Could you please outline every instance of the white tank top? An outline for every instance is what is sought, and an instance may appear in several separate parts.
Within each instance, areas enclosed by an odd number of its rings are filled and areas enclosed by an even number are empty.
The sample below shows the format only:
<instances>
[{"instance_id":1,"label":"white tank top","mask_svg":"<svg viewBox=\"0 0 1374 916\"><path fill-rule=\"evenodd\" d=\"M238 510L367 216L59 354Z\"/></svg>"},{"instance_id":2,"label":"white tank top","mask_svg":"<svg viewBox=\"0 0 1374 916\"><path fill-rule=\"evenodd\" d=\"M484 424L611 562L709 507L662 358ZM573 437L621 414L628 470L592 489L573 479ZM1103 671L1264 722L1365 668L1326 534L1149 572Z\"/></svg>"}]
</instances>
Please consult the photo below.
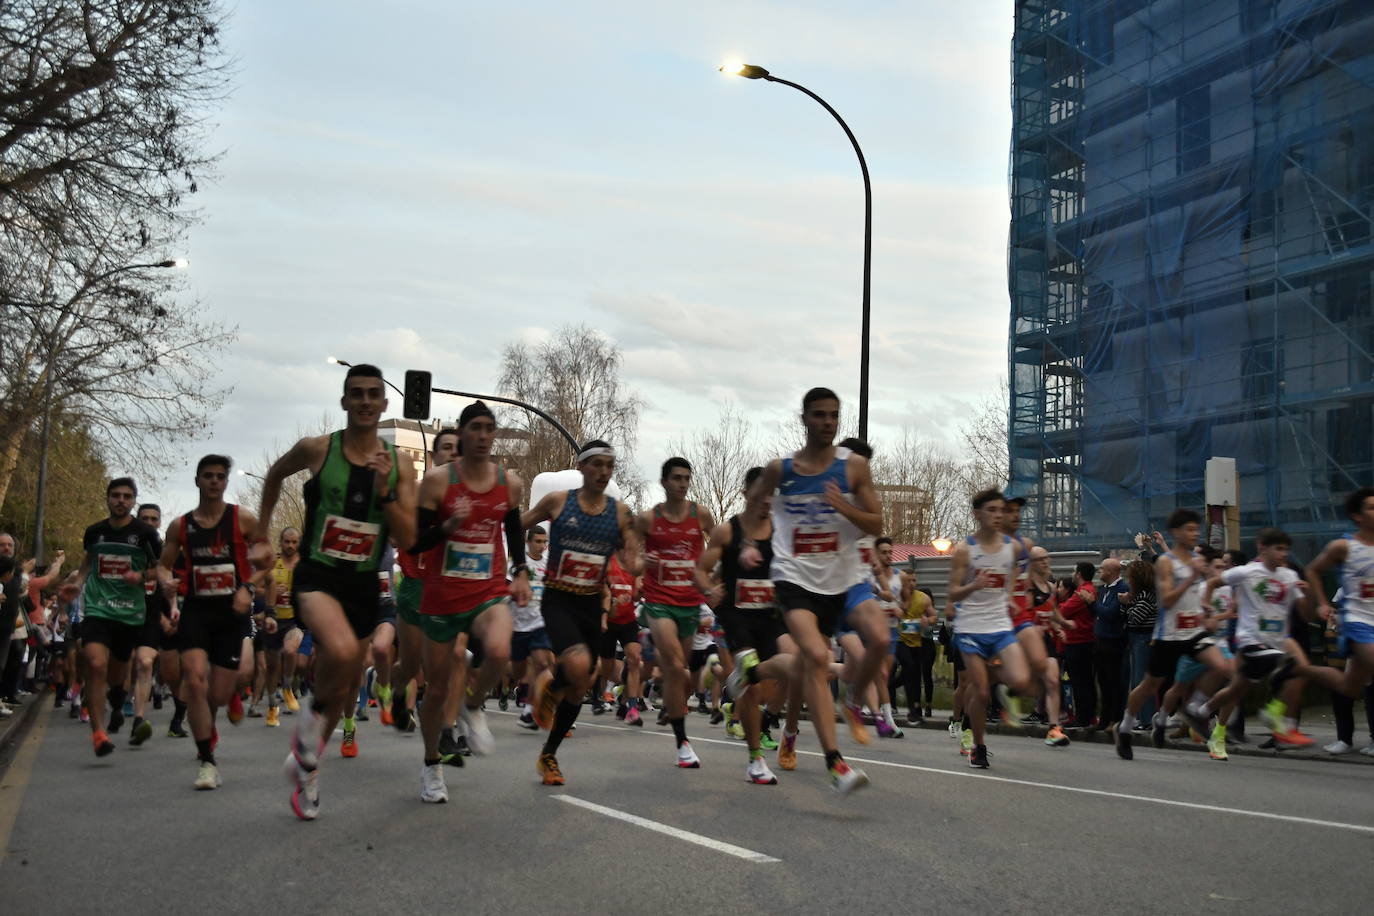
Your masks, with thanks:
<instances>
[{"instance_id":1,"label":"white tank top","mask_svg":"<svg viewBox=\"0 0 1374 916\"><path fill-rule=\"evenodd\" d=\"M1340 609L1340 618L1342 623L1349 621L1374 626L1374 545L1366 545L1354 537L1347 539L1348 551L1340 572L1340 583L1343 593Z\"/></svg>"},{"instance_id":2,"label":"white tank top","mask_svg":"<svg viewBox=\"0 0 1374 916\"><path fill-rule=\"evenodd\" d=\"M1014 547L1010 537L1001 534L1001 543L995 550L985 551L974 536L968 536L969 565L964 584L972 582L979 570L985 571L993 581L994 587L975 590L958 604L954 625L955 633L982 634L1004 632L1012 629L1007 583L1014 577L1016 565Z\"/></svg>"},{"instance_id":3,"label":"white tank top","mask_svg":"<svg viewBox=\"0 0 1374 916\"><path fill-rule=\"evenodd\" d=\"M773 535L772 539L773 557L771 573L774 580L788 583L817 594L839 596L861 580L857 546L860 530L830 505L825 494L825 483L833 481L852 504L853 498L848 486L846 461L851 453L847 448L837 448L831 465L819 474L803 475L795 471L792 457L783 458L778 490L772 504Z\"/></svg>"},{"instance_id":4,"label":"white tank top","mask_svg":"<svg viewBox=\"0 0 1374 916\"><path fill-rule=\"evenodd\" d=\"M1162 582L1157 589L1161 605L1156 624L1155 638L1164 641L1186 641L1203 630L1202 598L1204 593L1206 580L1200 576L1178 599L1173 606L1166 607L1162 604L1165 591L1175 589L1192 575L1192 568L1171 552L1167 555L1171 561L1172 582L1166 586Z\"/></svg>"},{"instance_id":5,"label":"white tank top","mask_svg":"<svg viewBox=\"0 0 1374 916\"><path fill-rule=\"evenodd\" d=\"M1281 648L1288 634L1290 613L1297 597L1298 576L1291 568L1283 567L1271 572L1258 560L1227 570L1221 576L1232 587L1238 611L1236 638L1238 647L1254 645Z\"/></svg>"}]
</instances>

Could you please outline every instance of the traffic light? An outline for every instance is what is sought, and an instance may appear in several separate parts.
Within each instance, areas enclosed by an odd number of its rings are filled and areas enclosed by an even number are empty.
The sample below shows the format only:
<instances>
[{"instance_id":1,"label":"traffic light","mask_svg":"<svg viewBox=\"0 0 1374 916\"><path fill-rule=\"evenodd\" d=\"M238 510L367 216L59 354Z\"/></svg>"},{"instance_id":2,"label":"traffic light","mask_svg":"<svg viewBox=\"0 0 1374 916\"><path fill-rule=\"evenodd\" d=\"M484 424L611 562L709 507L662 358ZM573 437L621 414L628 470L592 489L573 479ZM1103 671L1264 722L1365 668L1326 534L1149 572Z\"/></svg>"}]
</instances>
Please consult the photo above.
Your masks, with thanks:
<instances>
[{"instance_id":1,"label":"traffic light","mask_svg":"<svg viewBox=\"0 0 1374 916\"><path fill-rule=\"evenodd\" d=\"M419 370L407 370L405 376L403 414L405 418L417 420L428 420L430 416L430 407L432 375L429 371Z\"/></svg>"}]
</instances>

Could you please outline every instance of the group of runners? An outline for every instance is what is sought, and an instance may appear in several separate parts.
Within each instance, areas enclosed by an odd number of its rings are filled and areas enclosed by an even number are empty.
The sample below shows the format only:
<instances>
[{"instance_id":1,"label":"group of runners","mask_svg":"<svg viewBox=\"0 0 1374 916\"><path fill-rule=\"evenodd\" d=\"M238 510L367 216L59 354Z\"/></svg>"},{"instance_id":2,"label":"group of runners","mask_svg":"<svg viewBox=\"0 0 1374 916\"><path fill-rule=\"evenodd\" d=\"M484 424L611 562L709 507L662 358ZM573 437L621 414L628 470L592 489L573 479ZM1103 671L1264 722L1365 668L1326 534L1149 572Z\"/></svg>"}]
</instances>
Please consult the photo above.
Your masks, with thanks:
<instances>
[{"instance_id":1,"label":"group of runners","mask_svg":"<svg viewBox=\"0 0 1374 916\"><path fill-rule=\"evenodd\" d=\"M195 467L199 504L165 526L155 505L138 507L133 480L117 478L107 486L108 517L86 530L84 562L59 591L81 650L82 701L97 756L112 753L128 688L134 688L133 744L152 736L145 710L156 662L177 709L168 734L190 733L197 747L197 789L219 786L217 713L239 722L246 688L272 727L293 714L285 770L294 814L309 821L320 812L320 770L327 741L342 726L341 755L356 756L359 696L375 696L383 723L422 733L421 800L447 802L445 766L494 750L483 701L514 686L522 725L548 733L534 765L545 786L566 782L558 753L586 704L641 726L650 672L662 696L661 722L674 732L676 767L700 768L687 733L689 699L701 691L724 692L721 714L747 745L746 779L753 784L776 784L764 752L776 748L779 769L796 769L799 716L806 709L834 789L845 795L869 783L838 748L839 720L858 744L900 735L888 687L897 647L936 624L935 608L894 568L863 441L837 442L841 401L830 389L811 389L802 400L803 447L746 475L741 513L721 521L688 497L692 468L675 457L662 465L663 501L638 515L607 492L617 464L613 445L593 439L575 457L582 485L546 493L522 512L527 482L491 458L497 418L480 400L464 409L456 426L437 433L424 473L377 432L388 399L380 370L356 364L344 379L344 429L299 441L267 470L258 513L224 501L232 462L209 454ZM1161 607L1148 678L1131 695L1116 750L1129 760L1133 716L1183 656L1200 664L1194 681L1176 680L1164 703L1215 738L1253 683L1272 675L1278 704L1295 704L1305 679L1358 695L1374 670L1374 490L1361 490L1347 508L1359 531L1328 546L1301 579L1287 567L1288 537L1273 528L1261 532L1256 562L1216 571L1195 553L1201 520L1182 509L1170 521L1172 550L1158 561ZM1049 746L1068 746L1059 722L1059 674L1046 643L1049 630L1063 625L1047 582L1049 555L1019 532L1020 502L988 489L971 500L977 530L953 550L947 614L961 673L950 734L963 736L970 766L986 768L986 713L994 691L1008 710L1022 698L1039 698L1049 710ZM1287 630L1293 607L1328 614L1318 577L1339 566L1343 580L1342 635L1352 645L1345 673L1313 668ZM1234 597L1238 664L1226 660L1203 600L1222 588ZM283 482L304 470L305 523L269 538ZM1301 740L1291 717L1277 709L1275 734Z\"/></svg>"}]
</instances>

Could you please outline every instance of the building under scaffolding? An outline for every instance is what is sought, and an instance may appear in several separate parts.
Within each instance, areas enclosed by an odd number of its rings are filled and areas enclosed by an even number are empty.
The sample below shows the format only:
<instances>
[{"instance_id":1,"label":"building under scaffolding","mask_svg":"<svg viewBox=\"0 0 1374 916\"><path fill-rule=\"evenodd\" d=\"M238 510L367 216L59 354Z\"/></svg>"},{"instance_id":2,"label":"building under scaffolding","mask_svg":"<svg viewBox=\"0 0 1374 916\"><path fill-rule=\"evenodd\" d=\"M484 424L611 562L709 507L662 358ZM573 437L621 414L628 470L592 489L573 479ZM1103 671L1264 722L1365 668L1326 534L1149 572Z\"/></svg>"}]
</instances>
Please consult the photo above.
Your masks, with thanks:
<instances>
[{"instance_id":1,"label":"building under scaffolding","mask_svg":"<svg viewBox=\"0 0 1374 916\"><path fill-rule=\"evenodd\" d=\"M1240 480L1242 534L1272 523L1290 530L1308 557L1314 543L1348 529L1339 505L1343 492L1374 482L1374 233L1374 0L1017 0L1015 7L1009 257L1012 490L1029 498L1025 524L1054 549L1125 545L1133 532L1160 526L1175 506L1202 507L1204 464L1211 455L1236 458Z\"/></svg>"}]
</instances>

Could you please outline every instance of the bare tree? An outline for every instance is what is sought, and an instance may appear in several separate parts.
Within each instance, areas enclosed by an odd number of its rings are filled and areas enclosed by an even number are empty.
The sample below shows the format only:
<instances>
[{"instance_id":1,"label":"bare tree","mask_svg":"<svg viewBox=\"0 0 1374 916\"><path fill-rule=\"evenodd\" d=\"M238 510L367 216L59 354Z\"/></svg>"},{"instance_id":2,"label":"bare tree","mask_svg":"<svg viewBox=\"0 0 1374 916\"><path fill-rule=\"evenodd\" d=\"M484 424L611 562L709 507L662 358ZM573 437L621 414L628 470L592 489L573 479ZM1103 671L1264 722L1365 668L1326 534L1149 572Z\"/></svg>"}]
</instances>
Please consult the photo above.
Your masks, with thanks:
<instances>
[{"instance_id":1,"label":"bare tree","mask_svg":"<svg viewBox=\"0 0 1374 916\"><path fill-rule=\"evenodd\" d=\"M643 504L647 484L634 462L639 420L645 402L638 393L625 390L621 378L622 355L617 345L584 324L561 327L552 339L540 344L512 343L504 347L497 385L501 393L541 408L562 424L579 444L598 437L609 442L618 450L616 480L631 506ZM572 467L573 456L565 439L543 419L520 409L501 410L502 425L523 430L528 434L528 451L512 463L526 480L541 472Z\"/></svg>"},{"instance_id":2,"label":"bare tree","mask_svg":"<svg viewBox=\"0 0 1374 916\"><path fill-rule=\"evenodd\" d=\"M968 461L966 465L967 483L971 493L983 489L1004 487L1010 476L1010 458L1008 442L1008 426L1010 414L1009 387L1005 378L1000 378L996 391L982 395L960 428L960 437Z\"/></svg>"},{"instance_id":3,"label":"bare tree","mask_svg":"<svg viewBox=\"0 0 1374 916\"><path fill-rule=\"evenodd\" d=\"M76 417L58 412L51 417L47 471L43 556L51 558L56 549L64 549L70 558L80 558L84 528L107 513L104 497L107 472L88 430ZM20 460L14 475L14 484L0 514L0 530L14 532L21 542L24 557L36 554L34 530L37 481L40 449L37 430L30 430L20 451Z\"/></svg>"},{"instance_id":4,"label":"bare tree","mask_svg":"<svg viewBox=\"0 0 1374 916\"><path fill-rule=\"evenodd\" d=\"M760 463L753 427L738 411L736 405L727 402L721 406L716 421L707 428L695 430L689 437L680 437L669 444L669 452L687 459L693 465L692 496L710 510L715 520L724 520L739 511L743 503L742 491L744 476L748 469Z\"/></svg>"},{"instance_id":5,"label":"bare tree","mask_svg":"<svg viewBox=\"0 0 1374 916\"><path fill-rule=\"evenodd\" d=\"M299 439L331 432L338 426L334 415L325 413L313 422L301 424L290 441L275 440L269 450L263 453L247 467L240 467L242 474L238 477L236 489L237 501L255 511L260 504L264 479L270 466ZM305 517L304 485L310 478L309 471L302 471L284 479L273 519L273 529L271 533L274 543L281 531L288 527L304 529Z\"/></svg>"},{"instance_id":6,"label":"bare tree","mask_svg":"<svg viewBox=\"0 0 1374 916\"><path fill-rule=\"evenodd\" d=\"M938 537L961 535L971 529L971 518L968 511L967 468L959 462L947 445L921 435L907 426L898 440L874 442L875 453L872 464L874 482L883 506L885 533L900 543L925 544Z\"/></svg>"}]
</instances>

